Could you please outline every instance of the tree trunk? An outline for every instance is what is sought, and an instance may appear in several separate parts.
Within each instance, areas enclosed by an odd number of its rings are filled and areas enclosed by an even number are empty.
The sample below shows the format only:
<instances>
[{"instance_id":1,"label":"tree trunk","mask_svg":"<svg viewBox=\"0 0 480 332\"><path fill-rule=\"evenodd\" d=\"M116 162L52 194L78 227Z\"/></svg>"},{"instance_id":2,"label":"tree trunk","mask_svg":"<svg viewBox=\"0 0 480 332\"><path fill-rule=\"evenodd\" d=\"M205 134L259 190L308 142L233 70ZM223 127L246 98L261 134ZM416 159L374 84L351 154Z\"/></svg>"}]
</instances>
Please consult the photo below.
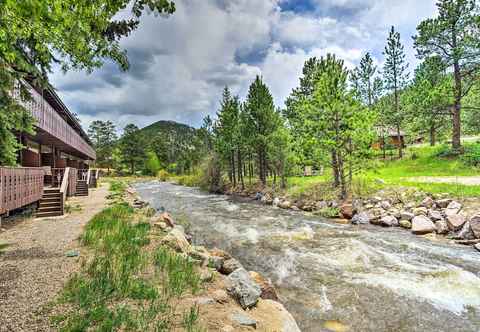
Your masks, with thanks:
<instances>
[{"instance_id":1,"label":"tree trunk","mask_svg":"<svg viewBox=\"0 0 480 332\"><path fill-rule=\"evenodd\" d=\"M242 158L240 149L237 149L237 163L238 180L241 185L242 190L244 190L245 186L244 187L243 171Z\"/></svg>"},{"instance_id":2,"label":"tree trunk","mask_svg":"<svg viewBox=\"0 0 480 332\"><path fill-rule=\"evenodd\" d=\"M400 125L397 125L397 138L398 144L399 158L402 159L403 157L403 139L401 135L401 130Z\"/></svg>"},{"instance_id":3,"label":"tree trunk","mask_svg":"<svg viewBox=\"0 0 480 332\"><path fill-rule=\"evenodd\" d=\"M337 188L340 186L340 181L338 163L337 154L335 150L332 150L332 169L334 177L334 187Z\"/></svg>"},{"instance_id":4,"label":"tree trunk","mask_svg":"<svg viewBox=\"0 0 480 332\"><path fill-rule=\"evenodd\" d=\"M452 148L454 151L461 152L462 147L461 146L461 111L462 89L462 82L459 62L457 60L454 64L455 91L455 95L454 108L452 114L452 124L453 128L452 133Z\"/></svg>"},{"instance_id":5,"label":"tree trunk","mask_svg":"<svg viewBox=\"0 0 480 332\"><path fill-rule=\"evenodd\" d=\"M231 169L233 181L234 188L237 184L236 177L235 159L235 155L234 150L231 150Z\"/></svg>"},{"instance_id":6,"label":"tree trunk","mask_svg":"<svg viewBox=\"0 0 480 332\"><path fill-rule=\"evenodd\" d=\"M435 125L433 122L430 127L430 146L432 146L432 147L436 145L436 130Z\"/></svg>"},{"instance_id":7,"label":"tree trunk","mask_svg":"<svg viewBox=\"0 0 480 332\"><path fill-rule=\"evenodd\" d=\"M340 185L341 192L340 193L340 198L341 200L345 200L347 196L347 187L345 179L344 166L344 161L342 156L338 154L337 159L337 163L338 173Z\"/></svg>"}]
</instances>

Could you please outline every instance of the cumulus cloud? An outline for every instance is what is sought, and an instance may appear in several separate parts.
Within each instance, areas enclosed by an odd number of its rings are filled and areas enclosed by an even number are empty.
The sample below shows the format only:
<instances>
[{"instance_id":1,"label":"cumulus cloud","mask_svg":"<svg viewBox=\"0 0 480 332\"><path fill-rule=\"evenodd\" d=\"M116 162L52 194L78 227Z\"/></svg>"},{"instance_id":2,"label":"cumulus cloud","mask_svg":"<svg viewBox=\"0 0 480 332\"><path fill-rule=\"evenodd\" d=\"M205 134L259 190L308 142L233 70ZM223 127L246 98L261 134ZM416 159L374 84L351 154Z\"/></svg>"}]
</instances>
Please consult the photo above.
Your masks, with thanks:
<instances>
[{"instance_id":1,"label":"cumulus cloud","mask_svg":"<svg viewBox=\"0 0 480 332\"><path fill-rule=\"evenodd\" d=\"M296 85L304 62L311 56L321 56L331 52L345 60L347 66L354 67L365 51L371 51L377 62L381 63L381 53L390 25L395 24L402 33L411 61L415 60L410 38L420 20L434 14L435 8L431 1L399 0L261 0L176 0L177 10L174 15L166 19L152 16L145 16L138 30L121 42L127 51L131 65L129 72L120 72L114 64L110 63L90 75L74 72L63 75L60 71L52 73L51 80L68 106L79 115L85 126L95 119L108 119L114 121L120 128L131 122L143 126L161 119L174 120L198 126L205 115L217 112L222 88L228 84L235 94L245 97L249 85L256 75L261 75L270 87L277 106L282 106L285 99Z\"/></svg>"}]
</instances>

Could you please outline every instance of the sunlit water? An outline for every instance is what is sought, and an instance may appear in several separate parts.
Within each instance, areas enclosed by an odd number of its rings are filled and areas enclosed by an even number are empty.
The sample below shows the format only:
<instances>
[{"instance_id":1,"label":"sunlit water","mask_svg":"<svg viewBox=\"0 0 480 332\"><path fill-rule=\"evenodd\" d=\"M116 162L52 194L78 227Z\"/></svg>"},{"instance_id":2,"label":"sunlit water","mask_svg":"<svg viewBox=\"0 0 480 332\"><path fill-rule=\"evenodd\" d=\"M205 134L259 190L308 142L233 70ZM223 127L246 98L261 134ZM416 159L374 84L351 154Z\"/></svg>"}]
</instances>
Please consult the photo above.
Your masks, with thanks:
<instances>
[{"instance_id":1,"label":"sunlit water","mask_svg":"<svg viewBox=\"0 0 480 332\"><path fill-rule=\"evenodd\" d=\"M136 185L139 194L157 208L163 207L176 216L189 220L195 244L224 249L240 260L247 269L257 271L272 279L284 304L295 317L302 331L326 331L331 322L339 322L338 326L348 326L351 331L480 331L480 254L470 248L434 243L398 229L385 229L373 226L340 225L321 218L251 203L237 202L224 196L206 194L198 190L165 183L152 182Z\"/></svg>"}]
</instances>

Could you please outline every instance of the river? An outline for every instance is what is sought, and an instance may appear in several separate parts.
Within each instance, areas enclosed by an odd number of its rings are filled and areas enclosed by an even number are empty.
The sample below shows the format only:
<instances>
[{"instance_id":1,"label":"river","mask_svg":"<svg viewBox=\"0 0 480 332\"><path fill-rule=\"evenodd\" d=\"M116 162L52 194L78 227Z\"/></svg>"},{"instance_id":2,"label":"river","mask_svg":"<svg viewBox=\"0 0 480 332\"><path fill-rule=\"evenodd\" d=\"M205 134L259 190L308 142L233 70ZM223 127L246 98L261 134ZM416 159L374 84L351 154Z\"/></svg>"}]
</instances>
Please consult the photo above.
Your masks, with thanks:
<instances>
[{"instance_id":1,"label":"river","mask_svg":"<svg viewBox=\"0 0 480 332\"><path fill-rule=\"evenodd\" d=\"M396 331L480 331L480 254L469 247L455 246L432 242L397 228L386 229L375 226L342 225L312 215L246 202L239 202L226 196L208 194L196 189L158 182L136 184L138 194L156 208L163 207L176 217L188 222L195 244L212 248L216 247L228 251L248 269L258 271L272 280L284 305L295 317L302 331L328 331L325 327L334 326L339 331Z\"/></svg>"}]
</instances>

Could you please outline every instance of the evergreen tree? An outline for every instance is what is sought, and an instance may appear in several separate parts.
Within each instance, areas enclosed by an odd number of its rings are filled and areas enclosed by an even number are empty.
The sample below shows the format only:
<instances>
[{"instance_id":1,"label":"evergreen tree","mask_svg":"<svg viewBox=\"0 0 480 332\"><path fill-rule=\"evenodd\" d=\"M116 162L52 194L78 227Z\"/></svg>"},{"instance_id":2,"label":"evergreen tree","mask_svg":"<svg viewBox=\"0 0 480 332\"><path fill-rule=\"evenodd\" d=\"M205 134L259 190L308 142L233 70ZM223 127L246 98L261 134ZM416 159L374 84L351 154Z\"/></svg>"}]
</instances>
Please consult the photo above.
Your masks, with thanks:
<instances>
[{"instance_id":1,"label":"evergreen tree","mask_svg":"<svg viewBox=\"0 0 480 332\"><path fill-rule=\"evenodd\" d=\"M97 157L96 164L101 167L105 167L109 169L113 167L112 157L112 153L117 141L116 129L114 124L110 121L95 120L90 124L88 131L89 136L95 148Z\"/></svg>"},{"instance_id":2,"label":"evergreen tree","mask_svg":"<svg viewBox=\"0 0 480 332\"><path fill-rule=\"evenodd\" d=\"M376 92L375 77L377 71L377 67L373 64L373 60L370 54L366 53L362 59L361 58L360 64L353 72L352 76L352 80L354 83L354 88L358 93L360 97L364 104L371 108L374 102Z\"/></svg>"},{"instance_id":3,"label":"evergreen tree","mask_svg":"<svg viewBox=\"0 0 480 332\"><path fill-rule=\"evenodd\" d=\"M325 155L331 155L330 162L333 172L335 185L340 187L340 195L343 199L347 197L352 174L362 168L373 138L372 126L374 121L373 112L363 107L354 97L354 93L348 90L348 72L342 60L337 59L334 55L328 54L327 57L321 59L318 74L319 78L312 96L305 101L301 114L304 125L318 149L322 150Z\"/></svg>"},{"instance_id":4,"label":"evergreen tree","mask_svg":"<svg viewBox=\"0 0 480 332\"><path fill-rule=\"evenodd\" d=\"M277 128L279 124L279 115L276 111L274 105L273 98L268 88L258 75L255 80L250 86L246 102L244 108L245 119L252 145L255 149L257 155L259 178L262 184L266 185L267 174L268 170L268 162L267 155L268 151L269 137Z\"/></svg>"},{"instance_id":5,"label":"evergreen tree","mask_svg":"<svg viewBox=\"0 0 480 332\"><path fill-rule=\"evenodd\" d=\"M391 93L394 107L391 111L384 115L393 126L394 124L398 137L398 144L399 158L403 158L403 146L401 136L402 127L405 115L400 103L400 94L404 87L406 86L408 78L408 65L406 62L406 57L403 46L400 40L400 33L395 31L395 28L392 26L387 42L384 53L386 58L385 61L383 74L384 74L384 88Z\"/></svg>"},{"instance_id":6,"label":"evergreen tree","mask_svg":"<svg viewBox=\"0 0 480 332\"><path fill-rule=\"evenodd\" d=\"M439 13L438 17L425 20L418 25L417 34L414 38L414 44L420 58L425 58L438 55L446 66L453 69L454 83L453 87L454 103L451 111L452 117L452 148L456 151L461 152L461 120L462 100L468 93L480 73L480 23L479 8L476 0L438 0L437 5Z\"/></svg>"},{"instance_id":7,"label":"evergreen tree","mask_svg":"<svg viewBox=\"0 0 480 332\"><path fill-rule=\"evenodd\" d=\"M129 124L124 128L124 132L120 140L120 144L119 146L123 164L124 163L130 167L130 173L134 175L136 171L138 165L144 163L146 156L146 150L145 152L146 145L143 136L139 132L139 128L133 124Z\"/></svg>"}]
</instances>

